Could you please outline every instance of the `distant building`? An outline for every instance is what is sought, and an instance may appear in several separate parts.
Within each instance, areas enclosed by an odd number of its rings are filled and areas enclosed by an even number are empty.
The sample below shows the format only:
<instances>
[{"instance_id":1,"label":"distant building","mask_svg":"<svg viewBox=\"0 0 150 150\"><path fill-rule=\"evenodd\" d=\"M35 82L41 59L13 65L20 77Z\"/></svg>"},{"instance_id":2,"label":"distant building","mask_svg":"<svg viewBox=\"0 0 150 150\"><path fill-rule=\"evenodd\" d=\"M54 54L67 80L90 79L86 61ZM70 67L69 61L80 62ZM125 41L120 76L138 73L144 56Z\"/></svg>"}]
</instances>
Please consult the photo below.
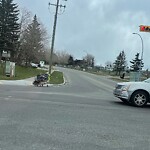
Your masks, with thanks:
<instances>
[{"instance_id":1,"label":"distant building","mask_svg":"<svg viewBox=\"0 0 150 150\"><path fill-rule=\"evenodd\" d=\"M74 66L78 66L81 67L85 66L85 61L83 60L77 60L77 58L74 62Z\"/></svg>"}]
</instances>

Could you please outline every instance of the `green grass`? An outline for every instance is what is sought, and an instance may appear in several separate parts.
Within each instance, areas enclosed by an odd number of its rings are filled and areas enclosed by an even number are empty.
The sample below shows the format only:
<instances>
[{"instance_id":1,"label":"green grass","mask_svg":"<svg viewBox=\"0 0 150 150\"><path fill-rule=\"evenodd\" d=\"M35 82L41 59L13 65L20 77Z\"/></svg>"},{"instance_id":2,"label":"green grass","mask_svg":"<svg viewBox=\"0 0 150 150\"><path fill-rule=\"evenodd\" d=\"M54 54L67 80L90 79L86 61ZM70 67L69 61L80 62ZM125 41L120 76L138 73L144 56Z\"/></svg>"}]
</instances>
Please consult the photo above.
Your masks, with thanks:
<instances>
[{"instance_id":1,"label":"green grass","mask_svg":"<svg viewBox=\"0 0 150 150\"><path fill-rule=\"evenodd\" d=\"M3 68L1 66L0 69L0 80L17 80L24 79L36 76L38 74L42 73L46 73L46 71L30 67L28 67L16 66L15 69L15 77L8 77L5 75L4 74Z\"/></svg>"},{"instance_id":2,"label":"green grass","mask_svg":"<svg viewBox=\"0 0 150 150\"><path fill-rule=\"evenodd\" d=\"M54 71L51 75L50 80L50 84L62 84L64 82L63 73L58 71Z\"/></svg>"},{"instance_id":3,"label":"green grass","mask_svg":"<svg viewBox=\"0 0 150 150\"><path fill-rule=\"evenodd\" d=\"M2 66L0 66L0 80L17 80L24 79L36 76L36 75L45 73L48 71L43 70L30 67L26 67L18 66L15 67L15 77L8 77L4 74L4 70ZM58 71L54 71L51 75L50 82L50 84L62 84L64 82L63 73Z\"/></svg>"}]
</instances>

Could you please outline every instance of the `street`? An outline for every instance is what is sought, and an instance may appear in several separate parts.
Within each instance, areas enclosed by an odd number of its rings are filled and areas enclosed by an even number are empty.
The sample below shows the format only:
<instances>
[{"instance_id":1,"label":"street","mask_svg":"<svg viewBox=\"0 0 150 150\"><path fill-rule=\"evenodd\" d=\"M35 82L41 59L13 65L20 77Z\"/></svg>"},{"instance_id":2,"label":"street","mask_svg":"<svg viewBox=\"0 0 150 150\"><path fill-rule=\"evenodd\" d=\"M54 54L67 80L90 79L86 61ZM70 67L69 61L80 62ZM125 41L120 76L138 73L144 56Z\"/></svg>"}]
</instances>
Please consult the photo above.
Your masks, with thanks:
<instances>
[{"instance_id":1,"label":"street","mask_svg":"<svg viewBox=\"0 0 150 150\"><path fill-rule=\"evenodd\" d=\"M113 81L104 77L91 74L84 72L63 68L58 68L64 73L65 81L65 85L58 85L47 87L20 86L16 85L0 85L0 150L146 150L150 149L150 133L149 129L150 123L150 106L148 105L144 108L138 108L127 105L123 103L118 99L113 96L113 89L116 83Z\"/></svg>"}]
</instances>

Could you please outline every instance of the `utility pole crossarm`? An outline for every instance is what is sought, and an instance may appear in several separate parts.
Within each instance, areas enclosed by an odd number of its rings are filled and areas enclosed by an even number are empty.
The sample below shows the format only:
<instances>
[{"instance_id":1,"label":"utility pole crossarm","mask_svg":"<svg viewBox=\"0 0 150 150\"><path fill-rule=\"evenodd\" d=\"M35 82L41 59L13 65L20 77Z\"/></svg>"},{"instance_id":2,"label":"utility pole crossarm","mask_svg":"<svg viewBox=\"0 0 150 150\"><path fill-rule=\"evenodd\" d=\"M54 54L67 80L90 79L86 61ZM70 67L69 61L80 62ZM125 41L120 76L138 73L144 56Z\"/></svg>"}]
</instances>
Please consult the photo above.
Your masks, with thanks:
<instances>
[{"instance_id":1,"label":"utility pole crossarm","mask_svg":"<svg viewBox=\"0 0 150 150\"><path fill-rule=\"evenodd\" d=\"M65 5L60 5L62 4L58 5L59 8L60 7L61 9L61 7L65 8L67 6ZM49 5L56 6L58 6L56 4L50 3L49 4Z\"/></svg>"}]
</instances>

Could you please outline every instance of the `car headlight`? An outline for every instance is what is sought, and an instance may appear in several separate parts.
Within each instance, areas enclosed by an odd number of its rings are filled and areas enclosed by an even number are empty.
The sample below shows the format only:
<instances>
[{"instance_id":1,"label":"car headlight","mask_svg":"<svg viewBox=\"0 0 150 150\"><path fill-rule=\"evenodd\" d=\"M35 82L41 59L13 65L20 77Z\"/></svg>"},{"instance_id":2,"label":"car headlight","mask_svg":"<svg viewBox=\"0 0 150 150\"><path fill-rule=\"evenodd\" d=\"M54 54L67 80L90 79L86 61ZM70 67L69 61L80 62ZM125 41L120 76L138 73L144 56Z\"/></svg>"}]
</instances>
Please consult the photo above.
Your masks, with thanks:
<instances>
[{"instance_id":1,"label":"car headlight","mask_svg":"<svg viewBox=\"0 0 150 150\"><path fill-rule=\"evenodd\" d=\"M124 91L128 91L128 90L130 86L131 85L125 85L121 88L123 92Z\"/></svg>"}]
</instances>

